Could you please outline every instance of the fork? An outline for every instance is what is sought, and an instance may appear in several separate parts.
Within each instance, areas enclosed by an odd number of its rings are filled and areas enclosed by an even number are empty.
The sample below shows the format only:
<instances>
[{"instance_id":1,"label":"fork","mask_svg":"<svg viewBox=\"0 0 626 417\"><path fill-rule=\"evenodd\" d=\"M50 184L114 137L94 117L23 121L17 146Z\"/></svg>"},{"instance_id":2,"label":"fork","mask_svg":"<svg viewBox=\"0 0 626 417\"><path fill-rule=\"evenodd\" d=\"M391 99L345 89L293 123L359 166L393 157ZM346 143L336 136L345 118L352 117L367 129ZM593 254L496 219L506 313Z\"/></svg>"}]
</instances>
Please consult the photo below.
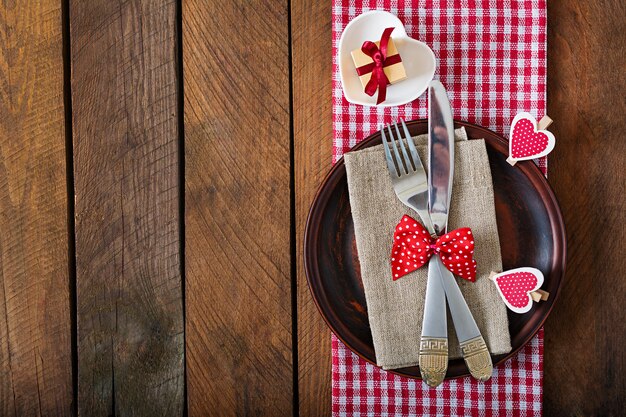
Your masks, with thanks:
<instances>
[{"instance_id":1,"label":"fork","mask_svg":"<svg viewBox=\"0 0 626 417\"><path fill-rule=\"evenodd\" d=\"M388 124L387 128L393 149L394 159L383 127L381 131L387 163L394 190L401 202L418 213L427 231L433 238L437 237L428 209L428 186L426 172L414 144L405 122L401 120L404 133L404 140L401 134L397 123L395 124L396 136ZM429 269L426 293L426 299L434 302L425 303L424 319L422 325L422 334L420 342L419 365L423 380L430 386L435 387L442 383L447 370L448 358L448 350L445 290L442 283L440 270L435 263L429 262ZM406 139L407 145L403 144Z\"/></svg>"},{"instance_id":2,"label":"fork","mask_svg":"<svg viewBox=\"0 0 626 417\"><path fill-rule=\"evenodd\" d=\"M398 139L392 134L391 125L387 125L387 129L389 133L395 157L395 163L392 155L383 127L381 131L387 163L395 193L400 201L418 213L427 231L433 236L435 232L428 210L428 186L426 173L405 122L401 120L411 157L409 157L397 124L395 126ZM398 142L404 159L401 158L396 144Z\"/></svg>"}]
</instances>

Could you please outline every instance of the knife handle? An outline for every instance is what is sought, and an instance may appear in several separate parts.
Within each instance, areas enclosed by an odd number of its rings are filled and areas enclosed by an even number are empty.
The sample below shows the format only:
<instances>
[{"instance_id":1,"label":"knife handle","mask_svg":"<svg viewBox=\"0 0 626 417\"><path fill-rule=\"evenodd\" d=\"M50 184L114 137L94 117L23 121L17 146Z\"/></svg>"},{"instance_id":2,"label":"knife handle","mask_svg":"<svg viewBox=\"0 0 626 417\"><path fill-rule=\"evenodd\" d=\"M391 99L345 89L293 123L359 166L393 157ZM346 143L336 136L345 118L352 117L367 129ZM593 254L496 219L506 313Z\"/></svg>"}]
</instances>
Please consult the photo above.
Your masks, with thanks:
<instances>
[{"instance_id":1,"label":"knife handle","mask_svg":"<svg viewBox=\"0 0 626 417\"><path fill-rule=\"evenodd\" d=\"M472 339L460 343L460 345L464 359L472 376L477 379L484 382L490 379L492 375L493 369L492 361L482 334Z\"/></svg>"}]
</instances>

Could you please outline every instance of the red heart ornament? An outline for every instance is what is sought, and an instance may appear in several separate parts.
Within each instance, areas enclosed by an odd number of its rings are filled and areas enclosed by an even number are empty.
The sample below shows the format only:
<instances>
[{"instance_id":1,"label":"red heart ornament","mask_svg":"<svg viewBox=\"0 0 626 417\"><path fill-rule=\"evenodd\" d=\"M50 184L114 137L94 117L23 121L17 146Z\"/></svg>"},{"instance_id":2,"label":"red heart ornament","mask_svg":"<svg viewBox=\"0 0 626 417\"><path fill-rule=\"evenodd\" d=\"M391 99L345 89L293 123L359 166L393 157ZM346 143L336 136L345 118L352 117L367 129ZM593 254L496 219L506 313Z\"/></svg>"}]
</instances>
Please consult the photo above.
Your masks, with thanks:
<instances>
[{"instance_id":1,"label":"red heart ornament","mask_svg":"<svg viewBox=\"0 0 626 417\"><path fill-rule=\"evenodd\" d=\"M530 113L522 112L515 116L511 125L509 145L509 155L511 160L525 160L538 158L546 155L552 151L555 145L555 138L553 134L547 130L538 130L536 120Z\"/></svg>"},{"instance_id":2,"label":"red heart ornament","mask_svg":"<svg viewBox=\"0 0 626 417\"><path fill-rule=\"evenodd\" d=\"M544 279L543 274L538 269L527 267L523 267L492 275L491 278L508 308L517 313L524 313L530 310L533 304L533 301L530 293L539 289L543 283Z\"/></svg>"}]
</instances>

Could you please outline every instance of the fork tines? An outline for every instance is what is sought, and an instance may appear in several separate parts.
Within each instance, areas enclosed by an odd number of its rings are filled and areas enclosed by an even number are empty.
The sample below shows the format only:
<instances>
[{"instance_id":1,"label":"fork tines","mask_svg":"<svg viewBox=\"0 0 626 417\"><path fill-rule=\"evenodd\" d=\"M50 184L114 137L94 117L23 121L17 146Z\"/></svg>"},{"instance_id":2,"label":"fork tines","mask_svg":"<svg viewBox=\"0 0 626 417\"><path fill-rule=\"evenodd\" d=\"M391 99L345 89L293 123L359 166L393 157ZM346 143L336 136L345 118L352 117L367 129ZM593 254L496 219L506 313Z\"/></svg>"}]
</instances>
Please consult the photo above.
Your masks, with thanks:
<instances>
[{"instance_id":1,"label":"fork tines","mask_svg":"<svg viewBox=\"0 0 626 417\"><path fill-rule=\"evenodd\" d=\"M395 159L392 156L389 146L384 127L380 129L385 150L385 153L389 171L399 177L403 175L411 173L419 169L423 169L422 164L409 131L403 119L401 122L404 133L404 138L401 134L397 123L395 123L395 128L396 134L394 134L390 124L386 126L388 133L391 138L391 143L394 151ZM408 153L404 142L407 142L410 154ZM402 158L396 143L398 143L402 153Z\"/></svg>"}]
</instances>

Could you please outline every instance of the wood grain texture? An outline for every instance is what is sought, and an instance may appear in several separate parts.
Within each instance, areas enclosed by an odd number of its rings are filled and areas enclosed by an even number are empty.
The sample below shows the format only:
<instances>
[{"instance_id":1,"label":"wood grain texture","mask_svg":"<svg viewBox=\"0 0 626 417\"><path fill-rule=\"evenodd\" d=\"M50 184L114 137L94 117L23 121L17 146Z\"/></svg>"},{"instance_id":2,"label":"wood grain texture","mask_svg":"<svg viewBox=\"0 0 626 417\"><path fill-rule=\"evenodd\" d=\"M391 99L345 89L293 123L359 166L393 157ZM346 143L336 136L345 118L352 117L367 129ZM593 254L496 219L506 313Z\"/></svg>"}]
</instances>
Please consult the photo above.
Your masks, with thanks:
<instances>
[{"instance_id":1,"label":"wood grain texture","mask_svg":"<svg viewBox=\"0 0 626 417\"><path fill-rule=\"evenodd\" d=\"M558 302L546 326L544 403L545 415L610 416L623 415L626 405L626 357L623 352L626 341L626 311L623 306L626 295L626 263L623 256L626 252L625 225L626 220L624 163L626 120L626 104L624 100L626 64L626 5L623 1L593 2L579 2L571 0L548 3L548 110L555 123L551 126L558 143L550 157L549 178L560 201L568 232L568 262L566 282Z\"/></svg>"},{"instance_id":2,"label":"wood grain texture","mask_svg":"<svg viewBox=\"0 0 626 417\"><path fill-rule=\"evenodd\" d=\"M71 0L70 4L76 237L78 356L78 412L85 416L131 415L138 416L181 416L184 408L184 347L179 225L179 190L177 102L176 6L174 1L140 0L126 1L99 0L87 1Z\"/></svg>"},{"instance_id":3,"label":"wood grain texture","mask_svg":"<svg viewBox=\"0 0 626 417\"><path fill-rule=\"evenodd\" d=\"M185 137L186 312L188 405L190 416L221 415L290 415L292 411L292 374L290 250L290 150L288 1L235 1L229 2L189 0L182 3L183 37Z\"/></svg>"},{"instance_id":4,"label":"wood grain texture","mask_svg":"<svg viewBox=\"0 0 626 417\"><path fill-rule=\"evenodd\" d=\"M297 283L298 371L299 411L301 416L317 416L330 415L331 407L331 335L314 302L307 284L303 262L303 238L307 215L317 189L332 163L332 88L331 84L332 64L331 33L331 1L307 1L292 2L292 33L293 53L292 57L293 87L294 161L296 212Z\"/></svg>"},{"instance_id":5,"label":"wood grain texture","mask_svg":"<svg viewBox=\"0 0 626 417\"><path fill-rule=\"evenodd\" d=\"M57 1L3 1L0 16L0 416L70 415L72 400L71 334L69 289L65 126L63 95L63 69L61 4Z\"/></svg>"}]
</instances>

